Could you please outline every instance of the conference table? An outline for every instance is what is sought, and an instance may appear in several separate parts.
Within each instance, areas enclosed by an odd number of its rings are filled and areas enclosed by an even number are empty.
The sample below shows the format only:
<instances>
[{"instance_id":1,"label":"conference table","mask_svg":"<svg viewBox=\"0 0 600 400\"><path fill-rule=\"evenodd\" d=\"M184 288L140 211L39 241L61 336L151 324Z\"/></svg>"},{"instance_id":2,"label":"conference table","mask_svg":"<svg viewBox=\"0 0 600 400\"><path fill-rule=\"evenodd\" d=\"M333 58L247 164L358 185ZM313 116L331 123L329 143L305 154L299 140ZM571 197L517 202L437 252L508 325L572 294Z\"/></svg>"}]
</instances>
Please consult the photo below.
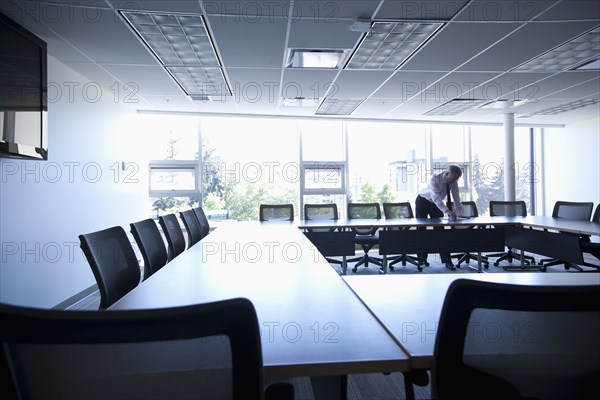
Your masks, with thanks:
<instances>
[{"instance_id":1,"label":"conference table","mask_svg":"<svg viewBox=\"0 0 600 400\"><path fill-rule=\"evenodd\" d=\"M351 374L385 372L406 372L410 370L409 357L315 248L295 226L287 224L262 224L258 222L237 222L223 225L170 262L113 305L110 310L141 309L174 307L240 297L250 299L256 310L260 326L265 378L271 380L309 375L317 399L346 398L346 375Z\"/></svg>"},{"instance_id":2,"label":"conference table","mask_svg":"<svg viewBox=\"0 0 600 400\"><path fill-rule=\"evenodd\" d=\"M452 220L444 218L359 219L317 220L304 220L297 223L298 227L305 230L332 229L342 230L346 229L376 227L382 230L395 230L393 241L398 242L398 254L411 254L468 251L477 253L503 250L505 245L523 252L527 251L577 264L584 263L578 235L600 236L600 222L576 221L544 216L513 217L505 216L482 216ZM481 258L479 258L477 271L482 272ZM524 258L521 257L521 268L525 269ZM387 273L385 260L382 273ZM422 228L434 228L424 232ZM492 230L500 230L495 235Z\"/></svg>"},{"instance_id":3,"label":"conference table","mask_svg":"<svg viewBox=\"0 0 600 400\"><path fill-rule=\"evenodd\" d=\"M433 361L435 339L442 306L448 288L453 281L459 279L469 279L492 282L525 285L596 285L600 291L600 274L572 273L561 272L557 273L524 272L514 273L482 274L439 274L421 275L417 274L405 275L392 275L344 276L344 280L394 337L398 343L410 356L412 369L430 369Z\"/></svg>"},{"instance_id":4,"label":"conference table","mask_svg":"<svg viewBox=\"0 0 600 400\"><path fill-rule=\"evenodd\" d=\"M444 295L451 280L466 276L453 274L402 276L396 275L340 277L298 228L375 226L386 228L400 227L511 226L529 230L533 227L545 229L569 230L574 233L600 234L600 223L565 225L552 220L505 217L480 217L456 221L403 219L395 220L355 220L276 222L235 222L223 224L202 240L185 251L113 305L111 310L164 308L189 305L240 297L250 299L256 310L260 327L265 378L270 381L284 378L310 376L316 399L346 398L348 374L400 372L405 373L407 396L412 396L411 371L430 367L435 329ZM469 274L474 279L487 279L526 284L587 284L590 279L596 285L599 274L519 274ZM424 232L444 231L431 229Z\"/></svg>"}]
</instances>

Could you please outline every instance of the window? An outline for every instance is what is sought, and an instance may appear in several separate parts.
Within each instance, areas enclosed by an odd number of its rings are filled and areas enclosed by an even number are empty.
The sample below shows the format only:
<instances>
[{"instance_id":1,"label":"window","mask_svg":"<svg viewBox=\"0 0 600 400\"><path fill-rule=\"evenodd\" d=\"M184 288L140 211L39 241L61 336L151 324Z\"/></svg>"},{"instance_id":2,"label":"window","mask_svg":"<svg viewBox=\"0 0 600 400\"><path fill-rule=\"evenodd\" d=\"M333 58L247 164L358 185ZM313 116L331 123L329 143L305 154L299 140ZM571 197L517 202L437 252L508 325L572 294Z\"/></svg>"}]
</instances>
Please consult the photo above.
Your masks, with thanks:
<instances>
[{"instance_id":1,"label":"window","mask_svg":"<svg viewBox=\"0 0 600 400\"><path fill-rule=\"evenodd\" d=\"M428 174L426 170L426 126L415 124L383 123L353 122L348 124L348 145L349 191L352 202L375 202L414 201L419 190L427 181Z\"/></svg>"},{"instance_id":2,"label":"window","mask_svg":"<svg viewBox=\"0 0 600 400\"><path fill-rule=\"evenodd\" d=\"M240 220L258 220L259 204L289 203L294 204L295 214L299 215L298 196L300 184L300 165L298 161L298 151L297 121L278 119L215 117L203 117L201 121L203 179L205 210L210 211L212 207L218 207L226 212L231 219Z\"/></svg>"},{"instance_id":3,"label":"window","mask_svg":"<svg viewBox=\"0 0 600 400\"><path fill-rule=\"evenodd\" d=\"M169 161L151 161L149 174L150 180L149 184L151 196L194 196L198 197L200 193L198 187L198 163L193 161L189 162L168 160Z\"/></svg>"}]
</instances>

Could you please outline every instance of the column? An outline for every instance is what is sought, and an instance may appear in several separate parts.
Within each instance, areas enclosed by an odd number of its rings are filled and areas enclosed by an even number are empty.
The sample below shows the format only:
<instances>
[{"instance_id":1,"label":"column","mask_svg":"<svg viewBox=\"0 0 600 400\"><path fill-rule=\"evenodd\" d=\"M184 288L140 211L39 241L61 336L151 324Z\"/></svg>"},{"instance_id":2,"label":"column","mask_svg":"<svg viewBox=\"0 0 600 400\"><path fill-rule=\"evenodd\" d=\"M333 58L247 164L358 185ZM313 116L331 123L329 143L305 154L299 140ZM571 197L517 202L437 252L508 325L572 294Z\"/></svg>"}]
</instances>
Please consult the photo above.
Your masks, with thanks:
<instances>
[{"instance_id":1,"label":"column","mask_svg":"<svg viewBox=\"0 0 600 400\"><path fill-rule=\"evenodd\" d=\"M507 112L503 115L504 119L504 133L505 145L504 168L504 201L515 201L515 160L514 141L514 113Z\"/></svg>"}]
</instances>

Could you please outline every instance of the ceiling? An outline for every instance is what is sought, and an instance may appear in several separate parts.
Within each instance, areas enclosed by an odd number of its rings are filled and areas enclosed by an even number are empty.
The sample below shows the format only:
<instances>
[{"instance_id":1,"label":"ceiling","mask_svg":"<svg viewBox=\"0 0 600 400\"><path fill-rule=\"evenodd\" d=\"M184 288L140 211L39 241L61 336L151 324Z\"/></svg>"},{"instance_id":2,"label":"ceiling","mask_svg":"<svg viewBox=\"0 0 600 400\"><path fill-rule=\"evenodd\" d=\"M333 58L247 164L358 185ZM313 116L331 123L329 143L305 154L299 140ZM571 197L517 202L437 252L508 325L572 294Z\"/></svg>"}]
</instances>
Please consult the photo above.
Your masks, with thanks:
<instances>
[{"instance_id":1,"label":"ceiling","mask_svg":"<svg viewBox=\"0 0 600 400\"><path fill-rule=\"evenodd\" d=\"M352 0L323 1L309 0L240 1L230 0L130 1L102 0L25 1L0 1L2 11L47 41L49 54L93 81L109 88L118 83L133 89L137 110L314 117L324 101L352 99L359 105L348 115L320 117L396 120L501 123L505 112L513 112L518 124L566 124L598 116L600 108L600 70L516 72L515 68L600 26L600 2L593 0L576 1L533 0L529 1L497 0L456 1ZM194 100L180 87L121 14L121 10L202 15L233 96L212 96L210 100ZM361 69L285 68L289 48L354 50L366 33L353 27L356 21L443 21L443 26L396 69ZM432 110L453 99L475 99L479 103L453 115L437 115ZM310 99L305 106L283 107L283 97L302 97ZM500 103L500 109L478 107L494 100L527 100L508 108L509 102ZM599 57L598 34L590 57Z\"/></svg>"}]
</instances>

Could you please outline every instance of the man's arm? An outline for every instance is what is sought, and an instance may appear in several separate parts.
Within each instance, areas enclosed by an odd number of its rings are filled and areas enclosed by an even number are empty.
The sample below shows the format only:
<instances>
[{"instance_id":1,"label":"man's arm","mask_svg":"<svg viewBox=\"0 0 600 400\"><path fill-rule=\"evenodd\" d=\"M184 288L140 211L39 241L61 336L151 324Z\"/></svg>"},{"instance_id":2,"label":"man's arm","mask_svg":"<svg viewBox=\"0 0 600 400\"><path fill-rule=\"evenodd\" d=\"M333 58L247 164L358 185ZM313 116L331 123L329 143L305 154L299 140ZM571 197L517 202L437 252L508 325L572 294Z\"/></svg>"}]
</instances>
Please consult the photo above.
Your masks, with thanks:
<instances>
[{"instance_id":1,"label":"man's arm","mask_svg":"<svg viewBox=\"0 0 600 400\"><path fill-rule=\"evenodd\" d=\"M458 184L459 183L455 182L450 184L450 189L454 207L454 211L456 215L461 216L463 215L462 210L462 204L460 200L459 189Z\"/></svg>"},{"instance_id":2,"label":"man's arm","mask_svg":"<svg viewBox=\"0 0 600 400\"><path fill-rule=\"evenodd\" d=\"M440 181L437 177L433 177L430 181L428 186L431 194L432 200L437 207L445 214L448 213L449 210L445 203L446 195L447 197L446 188L446 184Z\"/></svg>"}]
</instances>

